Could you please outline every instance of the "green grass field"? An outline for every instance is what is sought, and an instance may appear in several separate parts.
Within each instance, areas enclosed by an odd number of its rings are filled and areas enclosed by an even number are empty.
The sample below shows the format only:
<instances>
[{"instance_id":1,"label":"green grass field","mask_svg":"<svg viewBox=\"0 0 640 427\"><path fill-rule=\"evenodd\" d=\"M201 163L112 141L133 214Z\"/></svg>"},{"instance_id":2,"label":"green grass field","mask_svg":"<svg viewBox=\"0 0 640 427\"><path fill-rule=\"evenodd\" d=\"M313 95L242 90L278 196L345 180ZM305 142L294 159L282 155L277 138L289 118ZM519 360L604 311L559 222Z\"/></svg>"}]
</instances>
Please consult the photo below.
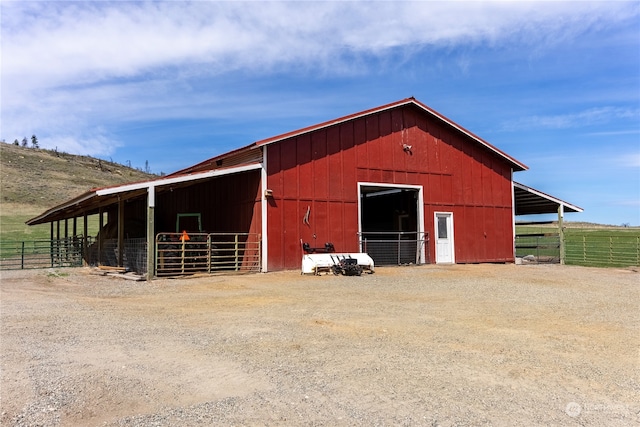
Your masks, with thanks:
<instances>
[{"instance_id":1,"label":"green grass field","mask_svg":"<svg viewBox=\"0 0 640 427\"><path fill-rule=\"evenodd\" d=\"M10 215L4 210L0 216L0 257L15 256L21 242L36 242L49 241L51 238L51 228L50 224L44 224L32 226L28 226L25 222L38 214L20 214ZM99 224L97 216L93 216L88 218L88 235L95 237L99 230ZM83 235L84 229L83 218L78 218L76 222L76 235ZM74 237L73 232L73 221L67 221L67 235L69 238ZM60 237L64 239L65 233L65 225L63 220L60 224ZM58 232L54 223L54 237Z\"/></svg>"},{"instance_id":2,"label":"green grass field","mask_svg":"<svg viewBox=\"0 0 640 427\"><path fill-rule=\"evenodd\" d=\"M42 240L46 240L50 239L50 227L48 224L44 224L35 226L28 226L25 222L33 217L33 215L2 215L0 218L0 241L6 242Z\"/></svg>"}]
</instances>

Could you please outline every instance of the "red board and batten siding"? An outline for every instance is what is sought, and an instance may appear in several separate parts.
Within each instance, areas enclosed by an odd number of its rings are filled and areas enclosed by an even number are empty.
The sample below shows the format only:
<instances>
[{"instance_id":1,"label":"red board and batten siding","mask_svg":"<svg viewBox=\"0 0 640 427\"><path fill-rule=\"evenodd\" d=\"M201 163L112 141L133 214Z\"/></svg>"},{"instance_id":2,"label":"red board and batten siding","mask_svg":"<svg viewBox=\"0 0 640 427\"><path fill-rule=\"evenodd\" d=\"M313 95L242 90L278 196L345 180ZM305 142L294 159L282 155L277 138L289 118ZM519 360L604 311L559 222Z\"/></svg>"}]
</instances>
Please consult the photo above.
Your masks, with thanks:
<instances>
[{"instance_id":1,"label":"red board and batten siding","mask_svg":"<svg viewBox=\"0 0 640 427\"><path fill-rule=\"evenodd\" d=\"M310 131L267 145L267 185L274 193L267 210L268 238L268 270L299 269L302 252L300 241L308 242L314 247L331 241L339 252L358 251L358 182L371 182L389 184L422 185L424 193L424 230L433 236L435 211L454 212L455 261L463 263L513 261L513 252L511 163L464 134L412 105L404 105ZM433 238L429 247L431 261L435 259ZM402 148L404 144L412 146L409 153ZM308 225L303 220L308 210Z\"/></svg>"}]
</instances>

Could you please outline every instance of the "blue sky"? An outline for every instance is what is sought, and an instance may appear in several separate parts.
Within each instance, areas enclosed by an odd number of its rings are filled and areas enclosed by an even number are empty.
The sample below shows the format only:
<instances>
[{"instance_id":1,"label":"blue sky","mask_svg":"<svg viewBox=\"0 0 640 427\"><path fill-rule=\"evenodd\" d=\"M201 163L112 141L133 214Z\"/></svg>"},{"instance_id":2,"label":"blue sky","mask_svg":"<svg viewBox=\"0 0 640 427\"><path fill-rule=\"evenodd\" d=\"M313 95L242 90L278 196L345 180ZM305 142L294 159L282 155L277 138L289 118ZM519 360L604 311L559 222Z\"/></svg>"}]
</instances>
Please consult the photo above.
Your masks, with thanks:
<instances>
[{"instance_id":1,"label":"blue sky","mask_svg":"<svg viewBox=\"0 0 640 427\"><path fill-rule=\"evenodd\" d=\"M584 208L584 213L567 215L567 220L640 226L640 2L299 2L285 3L241 2L1 1L1 95L0 137L8 142L37 134L41 147L94 156L142 168L147 164L153 172L171 172L258 140L412 96L529 166L529 171L516 173L515 180Z\"/></svg>"}]
</instances>

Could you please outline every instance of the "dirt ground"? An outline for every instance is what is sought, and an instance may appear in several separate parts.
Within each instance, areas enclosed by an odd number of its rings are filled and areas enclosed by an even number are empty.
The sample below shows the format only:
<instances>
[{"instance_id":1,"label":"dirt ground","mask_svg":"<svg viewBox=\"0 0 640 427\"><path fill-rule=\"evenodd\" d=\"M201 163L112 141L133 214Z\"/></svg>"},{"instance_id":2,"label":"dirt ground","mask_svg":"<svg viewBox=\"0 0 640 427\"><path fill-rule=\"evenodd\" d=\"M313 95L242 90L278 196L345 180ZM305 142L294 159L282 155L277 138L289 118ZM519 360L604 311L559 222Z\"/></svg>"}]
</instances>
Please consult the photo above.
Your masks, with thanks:
<instances>
[{"instance_id":1,"label":"dirt ground","mask_svg":"<svg viewBox=\"0 0 640 427\"><path fill-rule=\"evenodd\" d=\"M297 272L155 280L148 283L94 275L91 268L2 272L0 286L1 344L1 426L90 426L311 425L315 426L394 425L440 426L463 425L564 425L623 426L640 425L640 274L633 269L600 269L560 266L458 265L378 269L375 274L360 277L302 276Z\"/></svg>"}]
</instances>

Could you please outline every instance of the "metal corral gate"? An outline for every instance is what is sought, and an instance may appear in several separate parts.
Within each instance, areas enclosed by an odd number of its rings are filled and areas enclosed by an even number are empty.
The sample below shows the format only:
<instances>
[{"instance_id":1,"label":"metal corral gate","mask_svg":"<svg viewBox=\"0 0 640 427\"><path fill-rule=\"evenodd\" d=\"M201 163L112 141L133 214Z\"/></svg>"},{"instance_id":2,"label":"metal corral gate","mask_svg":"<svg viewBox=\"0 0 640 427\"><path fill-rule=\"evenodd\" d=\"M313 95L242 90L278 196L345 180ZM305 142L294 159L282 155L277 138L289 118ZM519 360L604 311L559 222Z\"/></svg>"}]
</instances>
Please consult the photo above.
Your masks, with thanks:
<instances>
[{"instance_id":1,"label":"metal corral gate","mask_svg":"<svg viewBox=\"0 0 640 427\"><path fill-rule=\"evenodd\" d=\"M525 234L517 234L515 240L515 245L516 257L522 259L524 263L545 264L556 264L560 263L560 237L559 233L529 233Z\"/></svg>"},{"instance_id":2,"label":"metal corral gate","mask_svg":"<svg viewBox=\"0 0 640 427\"><path fill-rule=\"evenodd\" d=\"M565 234L565 241L566 263L571 264L588 266L609 267L640 266L640 235L632 232L621 232L609 235L599 234L603 232L579 232L570 231Z\"/></svg>"},{"instance_id":3,"label":"metal corral gate","mask_svg":"<svg viewBox=\"0 0 640 427\"><path fill-rule=\"evenodd\" d=\"M428 247L429 237L428 233L408 232L364 232L359 234L361 251L367 253L374 261L376 266L404 265L429 263L429 251L424 249ZM420 260L423 251L425 256L424 260Z\"/></svg>"},{"instance_id":4,"label":"metal corral gate","mask_svg":"<svg viewBox=\"0 0 640 427\"><path fill-rule=\"evenodd\" d=\"M261 239L259 234L244 233L160 233L156 237L155 245L156 249L156 276L170 276L185 275L197 273L230 272L261 272Z\"/></svg>"},{"instance_id":5,"label":"metal corral gate","mask_svg":"<svg viewBox=\"0 0 640 427\"><path fill-rule=\"evenodd\" d=\"M84 239L80 237L55 240L42 240L28 241L8 242L4 241L0 242L0 269L4 270L73 267L82 266L83 260L82 254Z\"/></svg>"}]
</instances>

